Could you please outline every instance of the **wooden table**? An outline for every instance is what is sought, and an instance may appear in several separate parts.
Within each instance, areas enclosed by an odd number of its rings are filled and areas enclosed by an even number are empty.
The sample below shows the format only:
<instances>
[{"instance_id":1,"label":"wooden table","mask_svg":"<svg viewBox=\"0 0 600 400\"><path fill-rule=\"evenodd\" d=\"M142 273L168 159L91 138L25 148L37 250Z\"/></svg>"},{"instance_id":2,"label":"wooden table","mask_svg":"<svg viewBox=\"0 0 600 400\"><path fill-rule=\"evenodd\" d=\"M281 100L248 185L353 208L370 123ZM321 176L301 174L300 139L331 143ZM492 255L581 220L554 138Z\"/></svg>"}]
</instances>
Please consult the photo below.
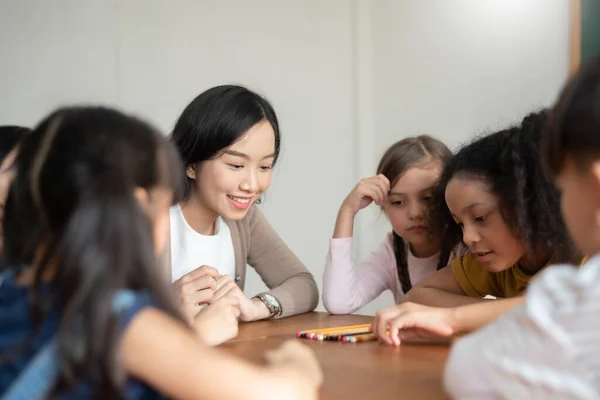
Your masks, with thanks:
<instances>
[{"instance_id":1,"label":"wooden table","mask_svg":"<svg viewBox=\"0 0 600 400\"><path fill-rule=\"evenodd\" d=\"M449 348L443 345L406 345L399 347L393 347L373 342L355 343L322 342L305 339L298 339L309 345L315 352L324 371L325 378L321 393L322 399L437 399L447 398L442 389L442 374ZM240 325L240 333L236 339L221 346L225 350L256 363L262 363L265 350L277 347L284 341L295 337L296 332L309 329L370 323L374 317L355 315L332 316L325 313L314 312L280 320L255 322Z\"/></svg>"}]
</instances>

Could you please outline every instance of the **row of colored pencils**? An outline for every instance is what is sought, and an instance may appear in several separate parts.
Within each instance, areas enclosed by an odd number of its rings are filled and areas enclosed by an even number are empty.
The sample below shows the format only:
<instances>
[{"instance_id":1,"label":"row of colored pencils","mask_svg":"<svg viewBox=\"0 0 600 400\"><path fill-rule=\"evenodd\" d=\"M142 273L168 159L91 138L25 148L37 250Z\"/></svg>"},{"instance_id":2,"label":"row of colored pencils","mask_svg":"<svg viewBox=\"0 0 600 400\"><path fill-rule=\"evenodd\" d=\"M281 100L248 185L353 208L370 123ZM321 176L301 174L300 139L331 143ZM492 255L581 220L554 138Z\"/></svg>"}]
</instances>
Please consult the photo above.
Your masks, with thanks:
<instances>
[{"instance_id":1,"label":"row of colored pencils","mask_svg":"<svg viewBox=\"0 0 600 400\"><path fill-rule=\"evenodd\" d=\"M372 331L371 324L364 324L360 325L356 325L308 330L297 332L297 338L304 338L322 341L339 341L352 343L376 340L376 336Z\"/></svg>"}]
</instances>

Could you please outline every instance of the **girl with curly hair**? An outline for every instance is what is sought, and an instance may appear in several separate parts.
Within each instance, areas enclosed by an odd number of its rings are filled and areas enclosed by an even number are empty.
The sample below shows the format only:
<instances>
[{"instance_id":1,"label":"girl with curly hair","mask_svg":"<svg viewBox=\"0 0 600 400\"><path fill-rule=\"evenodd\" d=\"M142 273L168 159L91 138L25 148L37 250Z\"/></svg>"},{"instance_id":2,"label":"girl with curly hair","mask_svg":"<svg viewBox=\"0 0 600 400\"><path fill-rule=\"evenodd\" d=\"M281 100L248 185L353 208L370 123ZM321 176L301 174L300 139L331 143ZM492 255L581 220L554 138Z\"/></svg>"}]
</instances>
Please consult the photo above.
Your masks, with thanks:
<instances>
[{"instance_id":1,"label":"girl with curly hair","mask_svg":"<svg viewBox=\"0 0 600 400\"><path fill-rule=\"evenodd\" d=\"M545 175L540 158L540 135L547 118L546 110L526 116L520 126L503 130L477 140L460 150L443 171L436 195L436 220L440 227L446 227L445 240L450 244L457 244L461 239L471 252L452 261L449 268L441 269L419 283L405 298L405 303L378 313L375 328L383 342L397 345L407 336L426 334L447 335L477 329L523 301L523 295L532 277L550 263L580 262L580 256L572 244L560 215L560 195ZM502 300L484 299L488 295Z\"/></svg>"},{"instance_id":2,"label":"girl with curly hair","mask_svg":"<svg viewBox=\"0 0 600 400\"><path fill-rule=\"evenodd\" d=\"M600 239L600 115L597 110L600 99L600 58L596 58L582 69L565 88L553 110L546 130L542 133L542 159L552 179L560 191L562 214L575 243L584 254L591 258L583 265L559 265L548 267L528 288L525 304L512 310L494 323L460 340L454 345L445 370L444 385L451 398L560 399L600 399L600 346L597 332L600 328ZM550 215L547 220L555 219L557 215Z\"/></svg>"}]
</instances>

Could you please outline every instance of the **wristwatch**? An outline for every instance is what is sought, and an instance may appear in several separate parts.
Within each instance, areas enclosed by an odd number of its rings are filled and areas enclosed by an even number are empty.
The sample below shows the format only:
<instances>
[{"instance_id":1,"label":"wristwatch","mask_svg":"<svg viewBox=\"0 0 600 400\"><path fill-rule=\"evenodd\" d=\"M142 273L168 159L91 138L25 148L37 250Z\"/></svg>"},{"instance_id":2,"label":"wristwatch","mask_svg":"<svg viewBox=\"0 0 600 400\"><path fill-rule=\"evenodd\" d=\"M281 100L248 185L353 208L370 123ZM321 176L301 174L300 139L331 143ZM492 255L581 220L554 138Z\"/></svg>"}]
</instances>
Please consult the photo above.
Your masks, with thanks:
<instances>
[{"instance_id":1,"label":"wristwatch","mask_svg":"<svg viewBox=\"0 0 600 400\"><path fill-rule=\"evenodd\" d=\"M274 318L280 316L282 312L282 308L278 300L272 295L268 293L260 293L254 297L261 300L269 310L270 312L268 319Z\"/></svg>"}]
</instances>

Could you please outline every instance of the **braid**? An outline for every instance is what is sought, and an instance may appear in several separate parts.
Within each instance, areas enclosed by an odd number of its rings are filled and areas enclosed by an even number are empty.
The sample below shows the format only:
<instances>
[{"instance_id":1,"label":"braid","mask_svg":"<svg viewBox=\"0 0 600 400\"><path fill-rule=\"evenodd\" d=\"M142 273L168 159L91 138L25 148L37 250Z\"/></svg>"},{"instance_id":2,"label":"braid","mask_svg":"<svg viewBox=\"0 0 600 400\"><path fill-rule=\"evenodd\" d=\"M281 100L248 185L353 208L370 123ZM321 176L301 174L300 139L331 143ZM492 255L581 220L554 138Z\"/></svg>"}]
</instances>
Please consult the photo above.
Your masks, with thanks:
<instances>
[{"instance_id":1,"label":"braid","mask_svg":"<svg viewBox=\"0 0 600 400\"><path fill-rule=\"evenodd\" d=\"M437 270L439 270L443 268L448 265L449 262L451 261L450 258L452 252L452 248L450 248L447 246L442 246L439 259L438 261Z\"/></svg>"},{"instance_id":2,"label":"braid","mask_svg":"<svg viewBox=\"0 0 600 400\"><path fill-rule=\"evenodd\" d=\"M412 286L408 269L407 257L405 249L405 244L403 239L394 232L393 231L394 245L394 252L395 256L399 280L404 294L408 293L412 288Z\"/></svg>"}]
</instances>

